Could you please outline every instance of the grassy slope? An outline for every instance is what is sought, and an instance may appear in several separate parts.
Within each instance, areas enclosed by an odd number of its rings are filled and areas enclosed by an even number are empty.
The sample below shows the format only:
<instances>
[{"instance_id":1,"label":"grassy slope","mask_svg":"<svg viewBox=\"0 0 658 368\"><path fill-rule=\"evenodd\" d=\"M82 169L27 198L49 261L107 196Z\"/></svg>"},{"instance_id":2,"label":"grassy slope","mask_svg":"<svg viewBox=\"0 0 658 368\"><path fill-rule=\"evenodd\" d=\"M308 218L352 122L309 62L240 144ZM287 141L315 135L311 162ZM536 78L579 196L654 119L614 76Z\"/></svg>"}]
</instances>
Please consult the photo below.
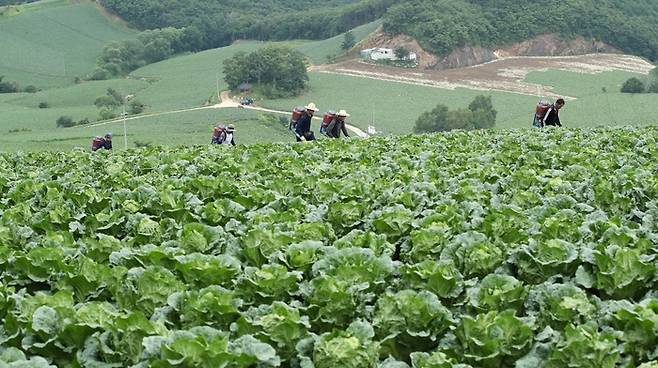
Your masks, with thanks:
<instances>
[{"instance_id":1,"label":"grassy slope","mask_svg":"<svg viewBox=\"0 0 658 368\"><path fill-rule=\"evenodd\" d=\"M165 145L207 144L210 140L212 125L217 122L235 123L237 127L236 141L240 144L253 144L261 142L273 142L289 140L290 135L286 127L279 125L264 125L259 119L260 114L254 112L234 109L230 110L216 110L211 109L179 114L174 114L143 119L136 121L129 121L127 125L129 147L134 147L135 141ZM3 128L0 137L0 151L39 150L69 150L76 147L89 148L91 141L91 137L104 134L109 131L113 132L115 140L114 144L116 148L123 148L123 122L117 122L94 127L77 127L65 129L34 130L9 133Z\"/></svg>"},{"instance_id":2,"label":"grassy slope","mask_svg":"<svg viewBox=\"0 0 658 368\"><path fill-rule=\"evenodd\" d=\"M23 85L33 84L40 88L58 87L72 84L75 77L85 75L94 69L96 59L105 45L112 40L119 40L132 37L135 32L104 16L94 4L85 2L74 4L58 2L50 2L45 4L37 3L19 15L0 18L0 54L0 75L6 75L9 79L17 81Z\"/></svg>"},{"instance_id":3,"label":"grassy slope","mask_svg":"<svg viewBox=\"0 0 658 368\"><path fill-rule=\"evenodd\" d=\"M527 80L536 83L553 86L556 92L567 95L577 97L576 101L569 102L562 112L562 119L566 125L577 127L604 125L635 125L658 124L658 94L644 94L640 95L624 94L619 92L624 81L633 76L639 77L638 75L626 72L615 71L592 75L552 70L544 72L535 72L528 75Z\"/></svg>"},{"instance_id":4,"label":"grassy slope","mask_svg":"<svg viewBox=\"0 0 658 368\"><path fill-rule=\"evenodd\" d=\"M310 101L315 102L322 111L333 109L346 109L352 115L349 121L354 125L364 128L371 123L373 111L375 116L375 127L385 133L403 134L410 133L417 118L425 111L430 110L440 102L453 108L466 107L475 96L484 92L464 89L450 90L361 78L320 73L311 73L311 89L301 97L265 102L266 106L279 109L288 110L297 105L302 105ZM520 122L527 120L527 109L536 101L534 97L508 93L484 93L493 96L494 104L499 110L499 127L518 127ZM503 108L505 105L512 108Z\"/></svg>"},{"instance_id":5,"label":"grassy slope","mask_svg":"<svg viewBox=\"0 0 658 368\"><path fill-rule=\"evenodd\" d=\"M135 94L139 100L148 105L147 113L161 112L200 106L217 93L216 73L222 69L222 61L240 51L250 52L265 44L257 42L242 42L231 46L177 57L139 69L126 79L97 82L87 82L83 84L45 90L33 95L27 94L0 95L0 112L5 119L0 127L0 140L0 150L14 150L69 149L76 146L87 146L90 136L99 134L108 129L122 133L121 123L88 130L84 128L66 129L54 129L56 120L59 116L66 115L78 120L83 118L96 119L99 111L92 105L95 98L104 94L108 86L127 94ZM149 118L128 123L130 139L148 142L156 141L165 144L206 143L212 122L216 120L231 120L234 114L241 116L235 122L240 125L240 143L255 143L259 141L290 140L291 136L287 130L276 127L259 128L258 119L261 114L232 111L199 111ZM326 59L326 53L335 51L332 47L339 48L339 38L316 42L297 41L284 43L309 53L311 57ZM365 37L370 29L376 28L378 22L354 30L357 39ZM50 109L37 109L39 102L49 102ZM220 75L219 90L227 89ZM28 131L7 133L17 129L27 129ZM88 22L94 22L96 18L92 17ZM29 15L24 13L18 19Z\"/></svg>"},{"instance_id":6,"label":"grassy slope","mask_svg":"<svg viewBox=\"0 0 658 368\"><path fill-rule=\"evenodd\" d=\"M264 44L256 42L243 42L229 47L181 56L139 69L127 79L87 83L46 90L34 95L22 94L0 95L0 112L3 118L0 127L0 150L69 149L76 146L88 146L89 137L111 130L121 133L122 124L113 124L95 129L79 128L54 130L55 120L62 115L70 115L76 120L83 118L95 119L98 113L92 102L110 86L125 94L133 93L148 106L149 113L201 106L217 92L216 75L222 66L222 61L239 51L249 52ZM499 114L497 126L502 128L527 127L536 97L507 93L490 93L461 89L455 91L359 78L312 73L310 91L299 98L272 101L258 101L262 105L288 111L293 106L315 101L322 110L344 108L352 113L351 123L363 128L369 125L375 111L376 128L387 133L409 133L419 115L441 102L453 108L465 107L476 94L491 94ZM528 81L554 86L558 92L577 97L563 112L563 120L572 127L624 123L645 124L656 114L658 95L629 96L617 93L620 84L632 74L619 72L611 72L593 76L559 71L530 73ZM240 143L291 139L289 133L279 127L261 128L257 123L260 113L209 110L162 116L129 122L129 135L132 141L159 142L165 144L203 143L207 141L210 127L215 120L231 120L234 113L240 116L234 120L240 125L239 138ZM57 1L50 1L48 9L35 8L18 16L1 19L0 26L27 24L41 19L51 19L63 16L63 11L71 12L72 18L67 24L85 25L88 29L105 29L119 26L106 19L91 4L65 5ZM288 43L308 55L315 62L321 62L339 50L343 35L325 41ZM380 24L375 22L353 30L358 41ZM68 76L45 80L69 84ZM41 101L49 102L51 109L38 109L37 105ZM85 68L93 69L93 60L89 57ZM10 58L3 53L0 57L0 72L3 60ZM227 88L220 76L219 90ZM12 79L21 73L6 73ZM42 80L38 75L31 74L31 78ZM30 130L8 134L17 129ZM125 29L117 34L131 34ZM48 68L48 62L37 67ZM601 93L603 86L609 93Z\"/></svg>"},{"instance_id":7,"label":"grassy slope","mask_svg":"<svg viewBox=\"0 0 658 368\"><path fill-rule=\"evenodd\" d=\"M319 64L326 63L328 57L333 56L338 56L344 53L341 47L344 38L344 34L342 34L323 41L315 42L311 42L297 47L297 49L309 57L314 64ZM356 42L361 41L377 29L383 22L379 20L356 28L352 32L355 37Z\"/></svg>"},{"instance_id":8,"label":"grassy slope","mask_svg":"<svg viewBox=\"0 0 658 368\"><path fill-rule=\"evenodd\" d=\"M153 81L150 87L137 95L141 100L151 106L151 111L164 111L189 107L202 106L210 96L216 97L217 85L217 73L221 73L223 66L223 61L231 57L238 52L251 52L265 44L260 42L242 42L228 47L209 50L189 55L184 55L140 68L131 74L132 78L143 78ZM220 92L228 87L223 80L223 74L219 74L219 86Z\"/></svg>"}]
</instances>

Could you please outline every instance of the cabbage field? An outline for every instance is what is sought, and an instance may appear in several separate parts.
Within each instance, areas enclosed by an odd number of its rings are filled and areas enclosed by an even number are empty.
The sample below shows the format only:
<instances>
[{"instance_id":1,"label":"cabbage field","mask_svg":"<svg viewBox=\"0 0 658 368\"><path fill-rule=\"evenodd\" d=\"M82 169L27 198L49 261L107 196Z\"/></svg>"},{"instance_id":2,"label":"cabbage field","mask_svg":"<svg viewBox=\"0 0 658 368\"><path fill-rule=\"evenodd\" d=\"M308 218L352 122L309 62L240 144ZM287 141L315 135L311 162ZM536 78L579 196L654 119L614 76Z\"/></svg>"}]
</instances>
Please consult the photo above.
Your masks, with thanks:
<instances>
[{"instance_id":1,"label":"cabbage field","mask_svg":"<svg viewBox=\"0 0 658 368\"><path fill-rule=\"evenodd\" d=\"M0 154L0 367L174 367L427 368L658 367L658 127L603 130L492 131L291 144L220 147L149 148L124 152Z\"/></svg>"}]
</instances>

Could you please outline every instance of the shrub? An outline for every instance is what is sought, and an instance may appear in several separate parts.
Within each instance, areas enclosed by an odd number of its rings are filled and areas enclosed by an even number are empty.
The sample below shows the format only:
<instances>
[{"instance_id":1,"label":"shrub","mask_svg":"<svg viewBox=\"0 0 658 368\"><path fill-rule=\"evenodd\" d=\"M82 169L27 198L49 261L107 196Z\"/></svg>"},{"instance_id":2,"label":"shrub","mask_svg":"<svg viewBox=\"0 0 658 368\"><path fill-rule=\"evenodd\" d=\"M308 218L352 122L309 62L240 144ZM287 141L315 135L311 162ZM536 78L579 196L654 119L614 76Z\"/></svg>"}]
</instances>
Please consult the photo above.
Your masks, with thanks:
<instances>
[{"instance_id":1,"label":"shrub","mask_svg":"<svg viewBox=\"0 0 658 368\"><path fill-rule=\"evenodd\" d=\"M23 90L24 92L29 93L34 93L38 92L38 88L33 85L27 85Z\"/></svg>"},{"instance_id":2,"label":"shrub","mask_svg":"<svg viewBox=\"0 0 658 368\"><path fill-rule=\"evenodd\" d=\"M414 132L419 133L426 133L452 130L457 129L471 130L478 129L488 129L493 127L495 123L497 112L493 107L490 96L476 96L467 109L449 110L447 106L440 104L431 111L423 113L418 119L414 128Z\"/></svg>"},{"instance_id":3,"label":"shrub","mask_svg":"<svg viewBox=\"0 0 658 368\"><path fill-rule=\"evenodd\" d=\"M60 116L56 121L56 125L59 129L59 127L64 128L75 126L76 124L70 116Z\"/></svg>"},{"instance_id":4,"label":"shrub","mask_svg":"<svg viewBox=\"0 0 658 368\"><path fill-rule=\"evenodd\" d=\"M658 80L654 80L648 85L646 93L658 93Z\"/></svg>"},{"instance_id":5,"label":"shrub","mask_svg":"<svg viewBox=\"0 0 658 368\"><path fill-rule=\"evenodd\" d=\"M117 117L116 113L111 109L107 107L104 107L100 109L99 114L99 120L109 120L113 119Z\"/></svg>"},{"instance_id":6,"label":"shrub","mask_svg":"<svg viewBox=\"0 0 658 368\"><path fill-rule=\"evenodd\" d=\"M46 102L40 102L38 106L41 109L49 108L50 107L48 103Z\"/></svg>"},{"instance_id":7,"label":"shrub","mask_svg":"<svg viewBox=\"0 0 658 368\"><path fill-rule=\"evenodd\" d=\"M348 50L355 46L356 42L356 40L354 34L350 31L348 31L348 32L344 34L344 39L340 47L344 50Z\"/></svg>"},{"instance_id":8,"label":"shrub","mask_svg":"<svg viewBox=\"0 0 658 368\"><path fill-rule=\"evenodd\" d=\"M134 100L130 102L129 109L129 113L134 115L142 113L145 109L145 105L139 101L138 100Z\"/></svg>"},{"instance_id":9,"label":"shrub","mask_svg":"<svg viewBox=\"0 0 658 368\"><path fill-rule=\"evenodd\" d=\"M631 94L640 93L644 93L645 91L645 84L639 79L634 77L629 79L622 85L621 91L623 93L633 93Z\"/></svg>"}]
</instances>

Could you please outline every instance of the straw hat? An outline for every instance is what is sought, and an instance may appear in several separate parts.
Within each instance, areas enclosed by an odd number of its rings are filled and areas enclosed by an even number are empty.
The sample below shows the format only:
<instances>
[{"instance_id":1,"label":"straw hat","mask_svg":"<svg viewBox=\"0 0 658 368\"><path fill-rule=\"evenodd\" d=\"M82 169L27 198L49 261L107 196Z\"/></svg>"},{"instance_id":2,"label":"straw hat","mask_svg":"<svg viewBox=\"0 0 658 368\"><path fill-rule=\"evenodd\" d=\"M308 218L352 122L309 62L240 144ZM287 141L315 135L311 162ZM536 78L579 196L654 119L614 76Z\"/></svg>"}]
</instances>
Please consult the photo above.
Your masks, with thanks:
<instances>
[{"instance_id":1,"label":"straw hat","mask_svg":"<svg viewBox=\"0 0 658 368\"><path fill-rule=\"evenodd\" d=\"M315 112L319 110L316 106L315 103L312 102L310 103L306 106L304 107L308 110L311 110Z\"/></svg>"},{"instance_id":2,"label":"straw hat","mask_svg":"<svg viewBox=\"0 0 658 368\"><path fill-rule=\"evenodd\" d=\"M341 110L335 115L342 117L348 117L351 115L349 114L344 110Z\"/></svg>"}]
</instances>

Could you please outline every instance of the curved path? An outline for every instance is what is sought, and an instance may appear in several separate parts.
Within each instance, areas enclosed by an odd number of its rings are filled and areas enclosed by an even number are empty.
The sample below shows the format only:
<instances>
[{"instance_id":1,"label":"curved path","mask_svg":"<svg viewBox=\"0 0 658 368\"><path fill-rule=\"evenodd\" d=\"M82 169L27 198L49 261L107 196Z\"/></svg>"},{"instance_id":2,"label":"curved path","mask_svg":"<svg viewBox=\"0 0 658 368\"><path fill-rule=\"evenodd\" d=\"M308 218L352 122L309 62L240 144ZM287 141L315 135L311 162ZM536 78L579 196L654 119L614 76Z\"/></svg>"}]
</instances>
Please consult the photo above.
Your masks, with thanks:
<instances>
[{"instance_id":1,"label":"curved path","mask_svg":"<svg viewBox=\"0 0 658 368\"><path fill-rule=\"evenodd\" d=\"M247 110L252 110L271 113L290 115L290 112L270 109L254 106L243 106L241 105L230 97L229 91L223 91L220 95L221 103L210 106L199 107L186 109L168 111L164 112L126 117L125 121L131 121L146 118L195 111L211 109L240 108L243 108ZM98 123L85 125L82 128L91 128L124 121L124 118L118 118ZM358 136L362 138L367 138L369 135L362 130L352 125L346 124L346 127ZM318 116L313 118L317 120L321 120Z\"/></svg>"}]
</instances>

